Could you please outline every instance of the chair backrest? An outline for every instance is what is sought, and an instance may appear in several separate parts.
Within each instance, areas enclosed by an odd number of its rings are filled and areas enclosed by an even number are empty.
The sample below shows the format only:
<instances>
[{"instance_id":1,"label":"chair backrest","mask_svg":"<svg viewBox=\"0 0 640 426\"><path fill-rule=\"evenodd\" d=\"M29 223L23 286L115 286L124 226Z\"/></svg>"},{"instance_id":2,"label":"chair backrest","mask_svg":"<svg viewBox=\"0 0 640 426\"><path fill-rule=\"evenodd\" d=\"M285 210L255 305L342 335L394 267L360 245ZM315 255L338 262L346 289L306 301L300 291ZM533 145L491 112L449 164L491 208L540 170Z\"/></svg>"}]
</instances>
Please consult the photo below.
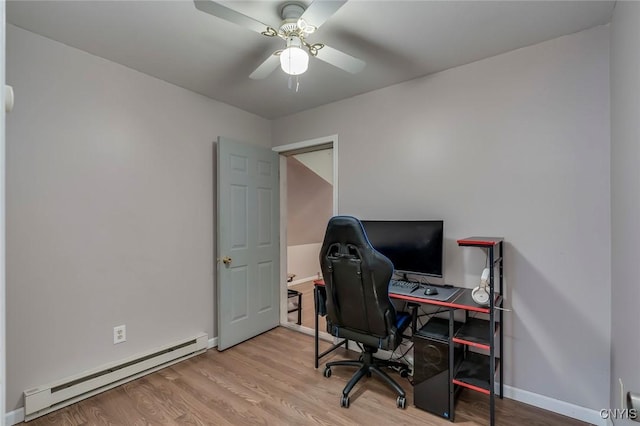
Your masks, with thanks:
<instances>
[{"instance_id":1,"label":"chair backrest","mask_svg":"<svg viewBox=\"0 0 640 426\"><path fill-rule=\"evenodd\" d=\"M366 233L360 221L352 216L335 216L329 220L320 254L320 262L326 289L326 302L328 326L348 329L354 332L383 338L388 336L395 331L396 311L389 298L388 287L394 268L390 260L375 250L367 239Z\"/></svg>"}]
</instances>

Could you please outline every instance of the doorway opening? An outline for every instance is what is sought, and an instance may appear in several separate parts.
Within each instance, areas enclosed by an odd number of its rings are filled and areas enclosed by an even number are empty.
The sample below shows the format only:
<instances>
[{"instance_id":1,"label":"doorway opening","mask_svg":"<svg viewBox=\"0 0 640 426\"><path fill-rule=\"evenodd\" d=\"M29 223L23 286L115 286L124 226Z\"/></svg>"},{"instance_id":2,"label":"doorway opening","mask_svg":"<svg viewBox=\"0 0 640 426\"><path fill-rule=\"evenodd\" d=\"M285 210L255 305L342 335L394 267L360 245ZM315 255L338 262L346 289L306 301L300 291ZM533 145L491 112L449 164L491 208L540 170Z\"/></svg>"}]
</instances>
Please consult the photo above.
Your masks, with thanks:
<instances>
[{"instance_id":1,"label":"doorway opening","mask_svg":"<svg viewBox=\"0 0 640 426\"><path fill-rule=\"evenodd\" d=\"M331 216L337 214L337 134L328 137L295 143L274 148L280 155L280 177L281 255L281 325L312 335L315 327L315 312L313 292L313 280L321 278L319 254L327 223ZM326 329L325 318L319 318L319 329L326 339L331 339L329 334L322 331Z\"/></svg>"}]
</instances>

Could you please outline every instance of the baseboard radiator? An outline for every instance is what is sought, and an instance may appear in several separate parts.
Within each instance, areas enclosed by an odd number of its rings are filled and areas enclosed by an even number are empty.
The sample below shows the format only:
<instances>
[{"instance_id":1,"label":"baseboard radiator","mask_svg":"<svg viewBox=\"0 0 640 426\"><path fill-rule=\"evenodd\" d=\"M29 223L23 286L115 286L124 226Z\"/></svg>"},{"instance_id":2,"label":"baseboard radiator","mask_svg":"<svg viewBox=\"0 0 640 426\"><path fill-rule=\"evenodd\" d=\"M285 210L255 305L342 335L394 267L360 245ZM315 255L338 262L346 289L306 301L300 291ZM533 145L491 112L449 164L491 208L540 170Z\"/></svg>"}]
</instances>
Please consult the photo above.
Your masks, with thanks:
<instances>
[{"instance_id":1,"label":"baseboard radiator","mask_svg":"<svg viewBox=\"0 0 640 426\"><path fill-rule=\"evenodd\" d=\"M51 384L24 391L25 409L25 421L28 421L135 379L204 352L208 344L208 335L201 334L194 337L129 358L118 362L105 365L87 372L58 381Z\"/></svg>"}]
</instances>

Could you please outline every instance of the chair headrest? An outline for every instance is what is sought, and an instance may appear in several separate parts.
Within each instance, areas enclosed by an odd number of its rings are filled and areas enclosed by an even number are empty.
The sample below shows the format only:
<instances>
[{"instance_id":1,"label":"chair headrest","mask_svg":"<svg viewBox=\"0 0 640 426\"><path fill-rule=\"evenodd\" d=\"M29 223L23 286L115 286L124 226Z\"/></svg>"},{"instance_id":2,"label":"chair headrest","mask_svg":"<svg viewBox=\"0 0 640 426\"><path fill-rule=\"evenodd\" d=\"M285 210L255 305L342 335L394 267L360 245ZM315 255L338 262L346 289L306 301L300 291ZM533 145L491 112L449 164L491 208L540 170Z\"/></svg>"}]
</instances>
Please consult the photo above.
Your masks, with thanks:
<instances>
[{"instance_id":1,"label":"chair headrest","mask_svg":"<svg viewBox=\"0 0 640 426\"><path fill-rule=\"evenodd\" d=\"M334 216L329 220L325 236L324 245L328 245L337 243L344 244L350 244L360 248L367 248L372 247L366 235L366 233L362 224L357 218L350 216Z\"/></svg>"}]
</instances>

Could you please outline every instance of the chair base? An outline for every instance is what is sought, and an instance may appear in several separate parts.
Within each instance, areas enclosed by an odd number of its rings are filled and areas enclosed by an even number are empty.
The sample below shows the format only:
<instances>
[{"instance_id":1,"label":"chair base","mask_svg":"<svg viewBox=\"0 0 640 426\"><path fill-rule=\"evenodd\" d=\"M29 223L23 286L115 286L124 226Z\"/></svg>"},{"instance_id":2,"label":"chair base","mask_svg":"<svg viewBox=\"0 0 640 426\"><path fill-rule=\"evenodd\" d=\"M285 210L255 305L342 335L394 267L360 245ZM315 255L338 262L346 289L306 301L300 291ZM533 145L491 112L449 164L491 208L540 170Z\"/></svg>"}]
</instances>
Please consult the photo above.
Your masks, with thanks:
<instances>
[{"instance_id":1,"label":"chair base","mask_svg":"<svg viewBox=\"0 0 640 426\"><path fill-rule=\"evenodd\" d=\"M385 372L380 367L391 367L399 369L403 377L408 371L408 367L402 363L374 358L373 355L378 349L365 347L365 352L363 352L359 360L346 360L327 362L324 372L325 377L331 377L331 367L340 366L358 367L358 369L354 374L346 385L342 392L341 405L343 407L348 408L349 404L349 393L358 382L365 376L370 377L374 373L395 390L398 396L396 401L398 408L405 408L406 404L406 394L400 385Z\"/></svg>"}]
</instances>

